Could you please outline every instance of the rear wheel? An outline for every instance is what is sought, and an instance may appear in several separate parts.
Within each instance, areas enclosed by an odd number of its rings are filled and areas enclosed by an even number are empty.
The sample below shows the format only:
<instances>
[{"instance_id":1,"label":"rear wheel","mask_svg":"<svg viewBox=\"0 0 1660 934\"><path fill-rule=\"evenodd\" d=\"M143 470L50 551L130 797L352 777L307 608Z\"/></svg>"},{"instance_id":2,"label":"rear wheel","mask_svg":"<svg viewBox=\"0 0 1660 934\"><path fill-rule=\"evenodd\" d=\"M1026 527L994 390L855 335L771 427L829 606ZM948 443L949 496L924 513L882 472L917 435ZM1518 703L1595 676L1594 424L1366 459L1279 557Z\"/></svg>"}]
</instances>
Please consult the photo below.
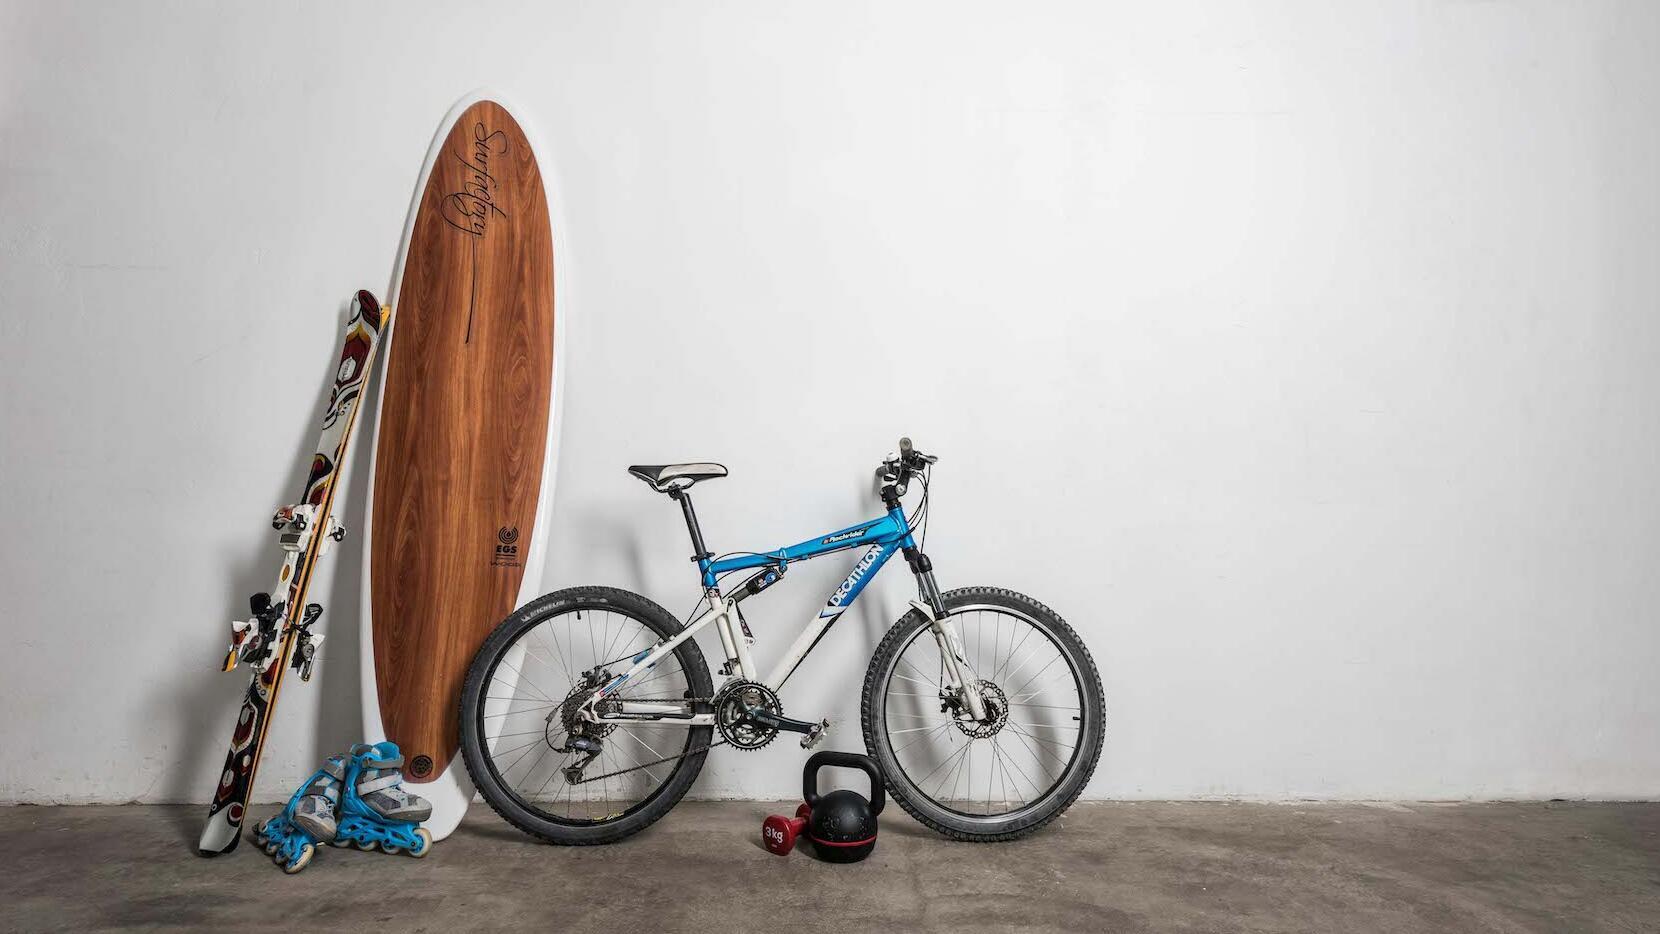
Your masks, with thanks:
<instances>
[{"instance_id":1,"label":"rear wheel","mask_svg":"<svg viewBox=\"0 0 1660 934\"><path fill-rule=\"evenodd\" d=\"M531 835L559 845L612 843L651 825L684 796L706 759L712 729L659 722L584 724L575 717L575 708L603 682L628 670L634 656L679 633L679 622L659 605L637 594L608 587L578 587L549 594L529 603L500 624L473 658L462 693L460 715L463 758L480 794L503 818ZM659 663L612 696L624 700L680 700L712 696L711 678L698 645L689 638ZM587 757L571 747L573 736L600 747L575 781L564 771Z\"/></svg>"},{"instance_id":2,"label":"rear wheel","mask_svg":"<svg viewBox=\"0 0 1660 934\"><path fill-rule=\"evenodd\" d=\"M955 590L942 595L950 624L957 627L966 661L973 669L989 716L975 722L959 702L942 692L944 663L928 619L914 608L892 627L873 655L865 681L861 720L867 749L882 767L889 793L914 818L951 838L982 841L1009 840L1031 833L1059 815L1078 797L1096 767L1104 741L1104 698L1096 665L1077 634L1052 610L1030 598L1007 590L981 587Z\"/></svg>"}]
</instances>

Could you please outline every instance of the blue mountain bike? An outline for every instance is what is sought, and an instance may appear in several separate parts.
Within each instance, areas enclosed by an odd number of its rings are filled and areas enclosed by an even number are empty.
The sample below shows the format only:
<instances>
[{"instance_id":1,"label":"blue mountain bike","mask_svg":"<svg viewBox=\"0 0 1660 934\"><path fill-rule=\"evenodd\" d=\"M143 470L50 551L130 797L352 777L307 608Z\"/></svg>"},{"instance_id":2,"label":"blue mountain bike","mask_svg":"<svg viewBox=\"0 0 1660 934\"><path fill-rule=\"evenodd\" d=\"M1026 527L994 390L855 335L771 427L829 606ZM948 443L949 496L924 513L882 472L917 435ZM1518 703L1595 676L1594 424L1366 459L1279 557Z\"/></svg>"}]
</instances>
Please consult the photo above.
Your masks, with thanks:
<instances>
[{"instance_id":1,"label":"blue mountain bike","mask_svg":"<svg viewBox=\"0 0 1660 934\"><path fill-rule=\"evenodd\" d=\"M984 841L1014 839L1044 826L1077 799L1098 762L1104 738L1104 699L1095 663L1077 635L1053 610L1022 594L985 586L941 592L924 550L930 473L936 461L903 439L879 470L885 515L784 548L717 556L706 547L689 492L696 483L727 475L719 463L630 466L630 473L680 504L701 576L702 598L685 624L644 596L608 587L583 586L551 593L527 604L496 627L472 662L462 691L460 719L464 760L482 796L506 820L535 837L560 845L616 842L652 824L685 796L713 746L760 749L783 732L799 734L803 748L822 740L830 722L786 717L780 691L814 647L895 554L903 554L917 582L918 596L881 641L864 675L861 718L866 749L880 764L889 794L917 820L952 838ZM864 553L775 667L763 676L752 658L753 637L744 603L775 585L795 562L858 547ZM723 651L718 690L694 634L713 625ZM901 502L914 482L921 497L908 517ZM736 586L724 586L730 575L745 573Z\"/></svg>"}]
</instances>

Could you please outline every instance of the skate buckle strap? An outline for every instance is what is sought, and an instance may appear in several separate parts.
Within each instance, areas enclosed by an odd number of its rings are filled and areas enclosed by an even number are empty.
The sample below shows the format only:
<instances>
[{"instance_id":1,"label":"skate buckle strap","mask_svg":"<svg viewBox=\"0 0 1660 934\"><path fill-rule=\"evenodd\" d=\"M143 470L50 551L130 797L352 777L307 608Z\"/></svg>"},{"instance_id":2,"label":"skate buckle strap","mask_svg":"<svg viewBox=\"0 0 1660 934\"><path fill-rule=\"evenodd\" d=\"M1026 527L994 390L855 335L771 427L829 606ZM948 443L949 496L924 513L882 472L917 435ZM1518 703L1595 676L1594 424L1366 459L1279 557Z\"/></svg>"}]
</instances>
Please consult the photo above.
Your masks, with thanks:
<instances>
[{"instance_id":1,"label":"skate buckle strap","mask_svg":"<svg viewBox=\"0 0 1660 934\"><path fill-rule=\"evenodd\" d=\"M373 744L355 744L349 754L365 768L392 768L401 769L404 763L404 759L397 745L389 741Z\"/></svg>"},{"instance_id":2,"label":"skate buckle strap","mask_svg":"<svg viewBox=\"0 0 1660 934\"><path fill-rule=\"evenodd\" d=\"M344 762L338 757L331 757L322 765L322 770L337 779L343 779L345 772Z\"/></svg>"},{"instance_id":3,"label":"skate buckle strap","mask_svg":"<svg viewBox=\"0 0 1660 934\"><path fill-rule=\"evenodd\" d=\"M358 782L357 789L360 796L365 795L399 785L402 780L401 775L395 772L393 774L367 781Z\"/></svg>"}]
</instances>

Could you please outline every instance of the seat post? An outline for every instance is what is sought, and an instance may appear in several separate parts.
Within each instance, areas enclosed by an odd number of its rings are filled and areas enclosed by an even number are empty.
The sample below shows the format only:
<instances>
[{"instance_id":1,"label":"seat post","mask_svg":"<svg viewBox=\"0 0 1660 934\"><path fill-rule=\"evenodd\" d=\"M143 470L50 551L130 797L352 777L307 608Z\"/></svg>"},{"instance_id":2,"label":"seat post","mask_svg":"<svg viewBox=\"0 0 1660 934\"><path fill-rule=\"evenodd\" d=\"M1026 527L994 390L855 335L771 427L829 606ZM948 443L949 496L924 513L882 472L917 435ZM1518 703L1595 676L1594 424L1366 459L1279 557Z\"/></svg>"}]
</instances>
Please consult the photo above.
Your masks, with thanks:
<instances>
[{"instance_id":1,"label":"seat post","mask_svg":"<svg viewBox=\"0 0 1660 934\"><path fill-rule=\"evenodd\" d=\"M699 523L688 492L679 489L670 491L669 495L680 503L695 552L692 561L702 561L712 558L713 554L707 550L702 537Z\"/></svg>"}]
</instances>

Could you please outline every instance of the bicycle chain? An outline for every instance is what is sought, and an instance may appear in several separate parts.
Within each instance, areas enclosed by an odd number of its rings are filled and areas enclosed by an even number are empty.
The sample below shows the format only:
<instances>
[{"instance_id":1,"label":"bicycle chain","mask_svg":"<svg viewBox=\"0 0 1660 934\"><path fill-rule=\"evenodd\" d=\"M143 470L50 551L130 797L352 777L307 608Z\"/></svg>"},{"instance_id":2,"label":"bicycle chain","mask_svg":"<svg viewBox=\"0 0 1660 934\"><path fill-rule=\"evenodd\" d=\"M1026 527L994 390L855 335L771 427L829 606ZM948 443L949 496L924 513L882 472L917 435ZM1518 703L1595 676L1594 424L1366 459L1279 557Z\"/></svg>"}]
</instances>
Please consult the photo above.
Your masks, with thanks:
<instances>
[{"instance_id":1,"label":"bicycle chain","mask_svg":"<svg viewBox=\"0 0 1660 934\"><path fill-rule=\"evenodd\" d=\"M567 779L568 784L575 785L580 785L627 774L667 762L704 752L727 743L724 738L706 746L631 767L595 776L586 776L579 780L572 782Z\"/></svg>"},{"instance_id":2,"label":"bicycle chain","mask_svg":"<svg viewBox=\"0 0 1660 934\"><path fill-rule=\"evenodd\" d=\"M727 744L724 738L718 741L702 747L624 769L593 776L586 776L579 780L572 782L567 779L568 784L575 785L581 785L623 775L707 751L721 745ZM706 703L713 704L713 698L686 698L693 703Z\"/></svg>"},{"instance_id":3,"label":"bicycle chain","mask_svg":"<svg viewBox=\"0 0 1660 934\"><path fill-rule=\"evenodd\" d=\"M586 776L572 783L567 777L567 783L573 785L581 785L627 774L700 753L706 752L719 746L728 745L730 741L724 738L702 747L627 768L594 776ZM686 698L694 704L707 703L712 707L720 695L718 691L715 698ZM753 747L733 746L744 751L752 751L761 747Z\"/></svg>"}]
</instances>

